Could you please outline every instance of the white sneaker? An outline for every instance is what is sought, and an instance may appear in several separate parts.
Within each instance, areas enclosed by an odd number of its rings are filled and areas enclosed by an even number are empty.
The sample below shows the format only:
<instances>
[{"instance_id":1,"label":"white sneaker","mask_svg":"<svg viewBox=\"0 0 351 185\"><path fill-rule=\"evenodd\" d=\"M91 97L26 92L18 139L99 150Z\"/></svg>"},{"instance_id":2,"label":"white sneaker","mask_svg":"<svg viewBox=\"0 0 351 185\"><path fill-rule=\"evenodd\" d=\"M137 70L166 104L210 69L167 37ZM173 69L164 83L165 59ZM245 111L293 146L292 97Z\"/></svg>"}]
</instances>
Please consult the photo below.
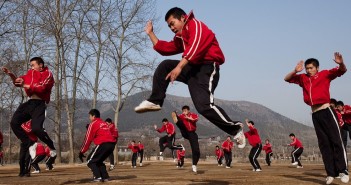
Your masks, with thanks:
<instances>
[{"instance_id":1,"label":"white sneaker","mask_svg":"<svg viewBox=\"0 0 351 185\"><path fill-rule=\"evenodd\" d=\"M293 162L295 163L291 163L291 165L298 165L298 162Z\"/></svg>"},{"instance_id":2,"label":"white sneaker","mask_svg":"<svg viewBox=\"0 0 351 185\"><path fill-rule=\"evenodd\" d=\"M102 178L100 177L98 178L93 178L93 182L102 182Z\"/></svg>"},{"instance_id":3,"label":"white sneaker","mask_svg":"<svg viewBox=\"0 0 351 185\"><path fill-rule=\"evenodd\" d=\"M197 166L196 165L192 165L192 171L196 173L197 173Z\"/></svg>"},{"instance_id":4,"label":"white sneaker","mask_svg":"<svg viewBox=\"0 0 351 185\"><path fill-rule=\"evenodd\" d=\"M256 169L252 169L252 171L256 171Z\"/></svg>"},{"instance_id":5,"label":"white sneaker","mask_svg":"<svg viewBox=\"0 0 351 185\"><path fill-rule=\"evenodd\" d=\"M110 165L109 171L110 169L110 171L114 169L115 169L115 165Z\"/></svg>"},{"instance_id":6,"label":"white sneaker","mask_svg":"<svg viewBox=\"0 0 351 185\"><path fill-rule=\"evenodd\" d=\"M259 169L254 170L257 172L261 172L263 170Z\"/></svg>"},{"instance_id":7,"label":"white sneaker","mask_svg":"<svg viewBox=\"0 0 351 185\"><path fill-rule=\"evenodd\" d=\"M30 173L34 174L39 173L41 172L38 170L36 170Z\"/></svg>"},{"instance_id":8,"label":"white sneaker","mask_svg":"<svg viewBox=\"0 0 351 185\"><path fill-rule=\"evenodd\" d=\"M245 147L246 143L245 135L244 134L242 129L241 128L238 132L233 138L236 142L238 146L238 148L242 149L243 148Z\"/></svg>"},{"instance_id":9,"label":"white sneaker","mask_svg":"<svg viewBox=\"0 0 351 185\"><path fill-rule=\"evenodd\" d=\"M144 165L141 163L140 163L139 167L140 165L140 167Z\"/></svg>"},{"instance_id":10,"label":"white sneaker","mask_svg":"<svg viewBox=\"0 0 351 185\"><path fill-rule=\"evenodd\" d=\"M180 166L176 166L176 168L180 168Z\"/></svg>"},{"instance_id":11,"label":"white sneaker","mask_svg":"<svg viewBox=\"0 0 351 185\"><path fill-rule=\"evenodd\" d=\"M334 178L335 177L328 176L326 179L326 184L331 184L333 182Z\"/></svg>"},{"instance_id":12,"label":"white sneaker","mask_svg":"<svg viewBox=\"0 0 351 185\"><path fill-rule=\"evenodd\" d=\"M349 175L348 175L344 173L340 173L339 175L342 182L344 183L348 183L349 181Z\"/></svg>"},{"instance_id":13,"label":"white sneaker","mask_svg":"<svg viewBox=\"0 0 351 185\"><path fill-rule=\"evenodd\" d=\"M303 166L297 166L297 168L303 168Z\"/></svg>"},{"instance_id":14,"label":"white sneaker","mask_svg":"<svg viewBox=\"0 0 351 185\"><path fill-rule=\"evenodd\" d=\"M156 111L161 110L161 109L160 105L155 104L146 100L145 100L136 107L134 109L135 112L140 113L151 111Z\"/></svg>"},{"instance_id":15,"label":"white sneaker","mask_svg":"<svg viewBox=\"0 0 351 185\"><path fill-rule=\"evenodd\" d=\"M229 166L224 167L228 169L232 167Z\"/></svg>"},{"instance_id":16,"label":"white sneaker","mask_svg":"<svg viewBox=\"0 0 351 185\"><path fill-rule=\"evenodd\" d=\"M37 143L35 143L29 147L29 153L32 159L34 159L36 155L36 153Z\"/></svg>"},{"instance_id":17,"label":"white sneaker","mask_svg":"<svg viewBox=\"0 0 351 185\"><path fill-rule=\"evenodd\" d=\"M50 150L50 155L51 157L55 157L57 154L56 155L56 150Z\"/></svg>"}]
</instances>

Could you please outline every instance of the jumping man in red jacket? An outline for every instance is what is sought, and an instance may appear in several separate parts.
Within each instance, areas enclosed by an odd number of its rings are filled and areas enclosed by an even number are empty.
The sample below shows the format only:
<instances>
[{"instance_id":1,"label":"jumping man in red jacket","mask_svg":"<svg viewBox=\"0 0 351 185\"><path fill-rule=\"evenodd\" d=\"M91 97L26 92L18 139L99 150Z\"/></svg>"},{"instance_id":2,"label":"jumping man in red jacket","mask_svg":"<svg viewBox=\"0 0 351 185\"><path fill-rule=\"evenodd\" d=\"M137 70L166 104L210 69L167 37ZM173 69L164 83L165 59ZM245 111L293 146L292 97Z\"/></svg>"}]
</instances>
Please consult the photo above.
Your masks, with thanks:
<instances>
[{"instance_id":1,"label":"jumping man in red jacket","mask_svg":"<svg viewBox=\"0 0 351 185\"><path fill-rule=\"evenodd\" d=\"M253 171L259 172L262 171L262 170L257 159L262 149L262 143L259 135L257 130L254 126L254 122L247 119L245 121L249 129L250 130L244 133L244 134L246 138L247 138L249 143L252 147L250 151L249 158L251 164L253 168Z\"/></svg>"},{"instance_id":2,"label":"jumping man in red jacket","mask_svg":"<svg viewBox=\"0 0 351 185\"><path fill-rule=\"evenodd\" d=\"M24 75L17 78L12 72L5 67L2 67L2 69L5 73L9 75L12 80L14 85L18 87L24 88L29 100L19 106L13 115L11 122L11 127L17 138L21 140L21 150L20 157L26 154L30 146L33 144L21 127L22 123L26 122L31 120L32 124L32 131L37 137L51 148L51 155L56 157L56 151L53 142L45 131L43 125L45 118L45 112L47 105L50 101L50 96L52 88L54 84L54 79L52 74L48 67L44 66L44 60L40 57L35 57L30 59L30 63L31 69ZM19 175L23 177L25 174L21 171Z\"/></svg>"},{"instance_id":3,"label":"jumping man in red jacket","mask_svg":"<svg viewBox=\"0 0 351 185\"><path fill-rule=\"evenodd\" d=\"M175 128L173 124L168 121L169 120L165 118L162 120L163 126L160 128L158 128L157 125L154 125L154 129L160 133L165 132L166 132L167 135L164 136L159 139L160 155L161 159L166 146L167 147L172 150L172 156L174 152L174 150L178 150L183 148L183 146L178 146L174 145L175 141L175 137L176 133L175 132Z\"/></svg>"},{"instance_id":4,"label":"jumping man in red jacket","mask_svg":"<svg viewBox=\"0 0 351 185\"><path fill-rule=\"evenodd\" d=\"M155 50L162 55L167 56L183 53L181 60L165 60L159 64L154 74L152 92L149 98L136 107L135 111L139 113L150 111L156 111L160 110L163 104L167 88L169 84L175 81L179 81L188 85L189 91L193 102L197 111L211 122L224 131L233 136L237 135L240 132L238 141L240 145L244 145L245 138L243 136L240 122L231 120L224 110L215 104L213 95L218 83L220 75L220 71L219 67L224 63L225 59L215 35L212 30L207 27L204 23L196 19L192 11L187 15L181 8L175 7L166 12L165 19L168 26L175 35L172 41L164 41L158 39L153 30L153 25L150 20L147 24L145 30L149 37Z\"/></svg>"},{"instance_id":5,"label":"jumping man in red jacket","mask_svg":"<svg viewBox=\"0 0 351 185\"><path fill-rule=\"evenodd\" d=\"M96 145L90 157L87 162L88 167L92 170L94 176L93 181L97 182L101 182L108 181L109 176L105 166L104 161L113 151L115 146L116 138L111 135L110 129L107 123L100 118L100 113L97 109L93 109L89 111L89 118L91 122L86 133L86 135L79 154L79 158L83 161L84 153L88 150L90 145L93 141L95 145Z\"/></svg>"},{"instance_id":6,"label":"jumping man in red jacket","mask_svg":"<svg viewBox=\"0 0 351 185\"><path fill-rule=\"evenodd\" d=\"M319 62L317 59L311 58L305 61L300 61L292 72L288 73L284 79L286 82L298 84L301 88L302 86L304 102L310 106L312 111L312 118L324 164L327 175L326 184L331 184L335 177L340 176L342 182L347 183L349 180L346 151L344 147L339 128L339 124L334 111L330 106L330 84L332 80L344 74L347 70L341 54L335 51L334 56L334 62L340 66L329 70L323 70L319 71ZM297 74L302 71L305 67L307 73ZM336 173L342 171L338 174Z\"/></svg>"}]
</instances>

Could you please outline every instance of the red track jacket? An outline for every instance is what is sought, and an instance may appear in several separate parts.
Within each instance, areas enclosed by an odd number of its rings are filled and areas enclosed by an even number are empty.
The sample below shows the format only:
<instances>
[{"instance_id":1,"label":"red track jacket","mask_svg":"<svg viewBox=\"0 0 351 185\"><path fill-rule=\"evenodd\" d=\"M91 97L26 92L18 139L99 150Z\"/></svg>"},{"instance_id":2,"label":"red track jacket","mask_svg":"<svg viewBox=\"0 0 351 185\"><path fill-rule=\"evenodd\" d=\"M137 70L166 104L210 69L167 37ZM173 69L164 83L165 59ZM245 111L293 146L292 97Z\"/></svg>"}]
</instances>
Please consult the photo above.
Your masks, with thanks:
<instances>
[{"instance_id":1,"label":"red track jacket","mask_svg":"<svg viewBox=\"0 0 351 185\"><path fill-rule=\"evenodd\" d=\"M230 152L231 152L232 148L234 147L234 143L231 141L229 141L225 140L222 145L222 147L223 151Z\"/></svg>"},{"instance_id":2,"label":"red track jacket","mask_svg":"<svg viewBox=\"0 0 351 185\"><path fill-rule=\"evenodd\" d=\"M186 16L184 25L181 35L176 34L172 41L169 42L160 40L153 46L155 50L162 55L166 56L178 54L183 52L182 57L188 60L192 64L201 64L205 61L215 62L220 65L220 64L224 63L225 59L221 49L217 40L214 33L203 23L195 18L193 12L191 12Z\"/></svg>"},{"instance_id":3,"label":"red track jacket","mask_svg":"<svg viewBox=\"0 0 351 185\"><path fill-rule=\"evenodd\" d=\"M303 146L301 142L295 137L295 138L292 143L289 144L290 146L294 146L295 150L297 148L303 148Z\"/></svg>"},{"instance_id":4,"label":"red track jacket","mask_svg":"<svg viewBox=\"0 0 351 185\"><path fill-rule=\"evenodd\" d=\"M263 151L264 149L266 154L273 152L272 151L272 146L269 142L267 145L266 143L263 147Z\"/></svg>"},{"instance_id":5,"label":"red track jacket","mask_svg":"<svg viewBox=\"0 0 351 185\"><path fill-rule=\"evenodd\" d=\"M328 70L323 70L319 72L315 75L313 76L309 76L306 74L297 74L291 78L288 82L297 84L301 86L303 90L303 94L304 102L310 106L315 105L329 103L330 101L330 82L336 78L337 77L339 77L345 73L345 72L340 71L338 67Z\"/></svg>"},{"instance_id":6,"label":"red track jacket","mask_svg":"<svg viewBox=\"0 0 351 185\"><path fill-rule=\"evenodd\" d=\"M257 130L254 126L249 126L249 128L250 130L244 133L245 136L248 140L250 145L254 147L258 144L262 143L261 142L261 140Z\"/></svg>"},{"instance_id":7,"label":"red track jacket","mask_svg":"<svg viewBox=\"0 0 351 185\"><path fill-rule=\"evenodd\" d=\"M169 122L168 122L162 126L162 127L156 130L160 133L161 133L165 131L166 131L166 133L171 135L175 134L175 128L173 124Z\"/></svg>"},{"instance_id":8,"label":"red track jacket","mask_svg":"<svg viewBox=\"0 0 351 185\"><path fill-rule=\"evenodd\" d=\"M186 119L186 115L182 114L181 114L178 116L181 121L183 122L185 127L186 127L187 131L191 132L192 131L196 131L196 123L198 120L198 115L194 113L189 112L187 116L192 118L193 119L195 120L193 121Z\"/></svg>"},{"instance_id":9,"label":"red track jacket","mask_svg":"<svg viewBox=\"0 0 351 185\"><path fill-rule=\"evenodd\" d=\"M27 73L27 74L20 77L24 80L24 84L31 85L29 89L24 88L26 93L29 97L35 94L43 100L48 104L50 101L50 96L52 88L54 84L54 79L52 74L48 68L44 67L43 71L38 71L30 69Z\"/></svg>"},{"instance_id":10,"label":"red track jacket","mask_svg":"<svg viewBox=\"0 0 351 185\"><path fill-rule=\"evenodd\" d=\"M88 129L86 133L85 139L82 146L80 151L81 153L85 153L88 150L91 143L92 142L94 142L95 145L99 145L103 143L110 142L116 142L116 140L112 135L109 128L108 124L101 119L100 118L96 118L91 124L90 122Z\"/></svg>"}]
</instances>

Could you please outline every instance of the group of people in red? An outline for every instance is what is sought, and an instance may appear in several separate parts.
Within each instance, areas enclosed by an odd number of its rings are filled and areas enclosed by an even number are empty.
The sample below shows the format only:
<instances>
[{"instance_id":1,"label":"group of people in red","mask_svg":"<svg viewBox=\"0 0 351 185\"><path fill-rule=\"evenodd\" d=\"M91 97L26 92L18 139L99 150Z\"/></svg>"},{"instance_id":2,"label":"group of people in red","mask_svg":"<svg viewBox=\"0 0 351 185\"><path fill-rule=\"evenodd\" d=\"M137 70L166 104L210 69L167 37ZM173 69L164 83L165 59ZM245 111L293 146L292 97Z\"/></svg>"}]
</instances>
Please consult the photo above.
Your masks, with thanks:
<instances>
[{"instance_id":1,"label":"group of people in red","mask_svg":"<svg viewBox=\"0 0 351 185\"><path fill-rule=\"evenodd\" d=\"M258 155L262 149L262 143L253 121L245 120L249 131L243 132L244 123L232 120L222 108L215 104L214 92L218 84L220 76L220 66L226 61L214 32L203 23L197 19L192 11L188 15L181 8L175 7L166 12L165 19L168 26L175 35L172 41L159 40L154 32L152 21L147 22L145 32L149 37L156 51L165 56L183 53L180 60L165 60L160 63L154 73L153 78L152 91L150 97L134 108L135 112L140 113L161 110L169 83L177 81L187 84L191 98L198 113L229 135L223 146L224 155L228 158L226 166L230 168L230 153L233 146L231 136L239 148L244 148L247 137L249 143L252 147L249 156L250 162L254 171L258 172L262 170L257 160ZM338 67L328 70L319 70L319 60L312 58L298 62L293 71L289 72L283 80L299 85L303 90L304 102L310 106L312 111L312 118L327 175L326 184L331 184L336 177L340 177L341 181L345 183L349 182L346 151L335 110L331 107L329 90L331 81L347 72L341 53L334 52L334 60ZM28 163L29 149L34 143L22 128L21 125L31 120L32 133L50 148L50 157L56 157L56 151L52 141L43 128L43 123L45 119L45 109L50 100L50 95L54 80L52 75L40 57L35 57L30 60L31 68L26 74L18 78L4 66L2 70L12 78L14 86L23 88L30 99L18 107L13 116L11 123L12 130L21 141L20 158L20 171L19 176L29 176ZM88 165L94 174L94 181L108 181L108 174L103 161L111 154L115 146L116 138L111 134L108 124L100 118L99 110L93 109L89 113L90 123L79 156L83 160L84 153L88 150L90 143L94 142L96 146L88 159ZM180 130L183 137L189 140L192 152L192 170L196 172L200 153L195 124L199 117L187 112L190 108L183 107L182 114L172 113L172 118ZM154 128L160 132L168 132L165 137L160 138L160 156L166 147L175 150L184 150L183 145L175 145L174 141L175 135L174 128L165 118L160 129ZM293 141L290 145L295 147L292 164L296 164L298 168L303 168L297 157L304 151L301 143L296 139L294 134L289 134ZM347 121L348 110L340 109L339 111ZM267 154L271 155L271 147L268 145L263 147ZM300 73L305 68L307 73ZM342 130L348 130L345 125Z\"/></svg>"},{"instance_id":2,"label":"group of people in red","mask_svg":"<svg viewBox=\"0 0 351 185\"><path fill-rule=\"evenodd\" d=\"M141 142L140 140L137 144L133 139L129 144L128 147L131 150L132 154L131 160L132 166L132 168L136 168L137 159L139 156L140 160L139 165L142 166L143 166L142 161L143 163L144 153L144 146Z\"/></svg>"}]
</instances>

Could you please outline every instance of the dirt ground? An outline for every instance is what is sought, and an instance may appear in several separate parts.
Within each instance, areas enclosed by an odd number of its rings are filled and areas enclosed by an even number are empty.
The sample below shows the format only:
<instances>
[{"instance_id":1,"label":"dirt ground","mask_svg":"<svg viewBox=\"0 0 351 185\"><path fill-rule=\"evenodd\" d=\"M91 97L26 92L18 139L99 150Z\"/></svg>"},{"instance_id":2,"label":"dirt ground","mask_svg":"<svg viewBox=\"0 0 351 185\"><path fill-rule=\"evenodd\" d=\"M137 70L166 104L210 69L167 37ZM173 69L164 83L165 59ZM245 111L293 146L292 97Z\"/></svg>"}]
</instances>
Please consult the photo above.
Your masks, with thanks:
<instances>
[{"instance_id":1,"label":"dirt ground","mask_svg":"<svg viewBox=\"0 0 351 185\"><path fill-rule=\"evenodd\" d=\"M185 184L194 185L218 185L241 184L249 185L252 184L295 184L301 184L305 185L318 184L325 184L325 180L326 176L323 165L313 164L305 164L302 170L288 164L274 164L271 166L262 165L263 172L253 172L251 166L246 163L234 163L230 169L218 166L214 162L208 163L200 161L198 165L198 171L195 175L191 170L191 164L189 159L185 164L185 167L181 169L176 169L176 163L169 161L158 161L144 162L142 167L138 167L135 169L131 169L130 162L118 165L117 168L109 172L110 177L110 181L102 184L125 184L132 185L137 184L150 185L148 184L165 185L169 184L176 185L181 185ZM18 165L12 165L0 166L0 184L43 184L47 185L58 184L101 184L101 182L91 182L92 178L92 174L85 164L67 165L56 165L54 171L45 171L45 164L40 164L42 171L40 174L32 174L31 177L17 177L19 170ZM335 179L333 184L343 184L339 179Z\"/></svg>"}]
</instances>

